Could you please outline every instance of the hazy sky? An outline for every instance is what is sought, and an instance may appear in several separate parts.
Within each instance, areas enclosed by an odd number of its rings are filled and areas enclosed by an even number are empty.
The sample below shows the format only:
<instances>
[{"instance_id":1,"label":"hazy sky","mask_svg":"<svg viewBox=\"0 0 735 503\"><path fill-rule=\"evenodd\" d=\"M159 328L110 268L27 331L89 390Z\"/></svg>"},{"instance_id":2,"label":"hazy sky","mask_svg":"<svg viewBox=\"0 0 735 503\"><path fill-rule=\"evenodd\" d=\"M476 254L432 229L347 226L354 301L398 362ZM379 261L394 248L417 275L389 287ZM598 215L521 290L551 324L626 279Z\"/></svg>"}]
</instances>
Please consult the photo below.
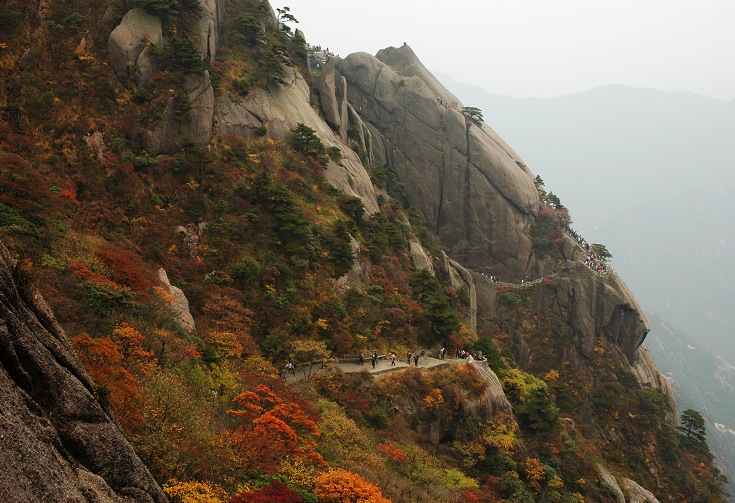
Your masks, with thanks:
<instances>
[{"instance_id":1,"label":"hazy sky","mask_svg":"<svg viewBox=\"0 0 735 503\"><path fill-rule=\"evenodd\" d=\"M670 91L688 91L726 100L735 99L735 0L457 0L450 2L383 0L286 0L272 3L274 8L288 5L300 23L292 26L303 30L308 42L326 47L343 57L353 52L362 51L374 54L381 48L408 43L428 69L447 74L459 82L476 84L495 94L517 97L552 97L581 91L607 84L619 84Z\"/></svg>"}]
</instances>

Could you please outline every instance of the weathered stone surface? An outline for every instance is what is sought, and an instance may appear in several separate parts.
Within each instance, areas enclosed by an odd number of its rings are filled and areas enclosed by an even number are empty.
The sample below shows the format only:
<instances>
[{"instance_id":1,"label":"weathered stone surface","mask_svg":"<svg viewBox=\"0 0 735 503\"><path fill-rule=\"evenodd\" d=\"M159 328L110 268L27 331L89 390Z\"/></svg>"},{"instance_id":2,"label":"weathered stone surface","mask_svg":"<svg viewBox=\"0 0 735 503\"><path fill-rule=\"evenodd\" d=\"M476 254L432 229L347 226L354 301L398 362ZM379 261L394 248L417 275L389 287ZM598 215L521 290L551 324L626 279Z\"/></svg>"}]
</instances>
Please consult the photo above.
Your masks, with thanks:
<instances>
[{"instance_id":1,"label":"weathered stone surface","mask_svg":"<svg viewBox=\"0 0 735 503\"><path fill-rule=\"evenodd\" d=\"M641 385L650 385L650 386L661 391L667 398L669 403L670 409L666 416L667 421L674 426L679 426L679 418L676 397L669 381L658 369L652 354L646 344L643 344L638 348L636 360L632 363L632 370Z\"/></svg>"},{"instance_id":2,"label":"weathered stone surface","mask_svg":"<svg viewBox=\"0 0 735 503\"><path fill-rule=\"evenodd\" d=\"M191 333L195 331L195 323L193 317L190 312L188 300L182 290L172 285L169 280L165 270L162 268L158 270L158 279L165 291L172 296L174 300L171 305L171 313L174 318L187 332Z\"/></svg>"},{"instance_id":3,"label":"weathered stone surface","mask_svg":"<svg viewBox=\"0 0 735 503\"><path fill-rule=\"evenodd\" d=\"M214 61L216 56L216 52L219 45L221 33L222 19L224 12L224 0L200 0L200 4L202 8L201 16L197 25L197 38L202 55L206 61Z\"/></svg>"},{"instance_id":4,"label":"weathered stone surface","mask_svg":"<svg viewBox=\"0 0 735 503\"><path fill-rule=\"evenodd\" d=\"M325 119L328 124L335 128L341 127L341 116L339 112L339 107L337 102L336 89L336 72L335 68L336 62L336 58L329 58L325 64L322 70L319 81L319 92L321 109Z\"/></svg>"},{"instance_id":5,"label":"weathered stone surface","mask_svg":"<svg viewBox=\"0 0 735 503\"><path fill-rule=\"evenodd\" d=\"M170 153L177 152L182 137L188 137L197 143L205 145L210 143L213 128L214 96L208 71L205 70L204 74L200 76L194 75L187 76L184 80L182 86L187 95L192 108L185 116L180 118L176 116L173 96L169 101L160 122L149 136L148 141L148 151L153 154Z\"/></svg>"},{"instance_id":6,"label":"weathered stone surface","mask_svg":"<svg viewBox=\"0 0 735 503\"><path fill-rule=\"evenodd\" d=\"M618 483L617 479L602 465L598 464L596 466L600 477L603 484L610 488L610 490L614 492L615 496L615 503L626 503L623 491Z\"/></svg>"},{"instance_id":7,"label":"weathered stone surface","mask_svg":"<svg viewBox=\"0 0 735 503\"><path fill-rule=\"evenodd\" d=\"M428 72L408 47L379 53L402 73L397 73L391 66L366 53L355 53L338 62L337 71L346 78L348 99L371 131L373 139L372 151L375 164L395 169L400 179L405 182L409 203L420 210L431 228L438 233L452 258L474 270L496 274L509 278L523 278L532 252L528 228L541 203L530 173L514 152L488 127L477 123L462 114L460 105L448 107L438 100L453 100L452 95L437 81L426 76ZM421 77L430 80L430 86Z\"/></svg>"},{"instance_id":8,"label":"weathered stone surface","mask_svg":"<svg viewBox=\"0 0 735 503\"><path fill-rule=\"evenodd\" d=\"M328 180L333 186L349 195L359 197L368 213L372 214L378 211L377 198L368 174L356 153L345 145L310 105L308 85L302 77L290 70L286 85L272 85L268 90L256 89L239 103L228 97L218 99L220 114L219 127L221 134L252 135L255 129L262 126L267 126L267 135L275 139L288 139L291 135L291 131L297 124L302 123L314 130L327 148L334 146L339 147L343 158L338 162L329 161L325 174Z\"/></svg>"},{"instance_id":9,"label":"weathered stone surface","mask_svg":"<svg viewBox=\"0 0 735 503\"><path fill-rule=\"evenodd\" d=\"M165 502L166 498L121 431L111 411L99 402L95 392L95 387L47 304L33 287L23 282L17 283L13 262L7 250L0 243L0 430L3 446L0 452L0 500L38 502L54 501L75 502Z\"/></svg>"},{"instance_id":10,"label":"weathered stone surface","mask_svg":"<svg viewBox=\"0 0 735 503\"><path fill-rule=\"evenodd\" d=\"M563 319L567 321L576 345L583 356L590 357L598 335L617 344L629 362L636 362L638 350L650 328L649 323L637 301L622 280L614 273L601 277L592 272L582 262L575 262L565 274L554 277L549 286L553 297L552 310Z\"/></svg>"},{"instance_id":11,"label":"weathered stone surface","mask_svg":"<svg viewBox=\"0 0 735 503\"><path fill-rule=\"evenodd\" d=\"M452 288L458 292L465 292L469 298L470 304L468 311L469 318L468 325L471 330L476 330L477 322L477 298L472 273L457 262L450 259L444 251L442 251L439 262L439 271L444 278L448 279Z\"/></svg>"},{"instance_id":12,"label":"weathered stone surface","mask_svg":"<svg viewBox=\"0 0 735 503\"><path fill-rule=\"evenodd\" d=\"M483 273L479 273L472 271L472 276L475 287L476 296L477 316L481 318L491 319L495 318L497 299L497 292L495 283L488 276Z\"/></svg>"},{"instance_id":13,"label":"weathered stone surface","mask_svg":"<svg viewBox=\"0 0 735 503\"><path fill-rule=\"evenodd\" d=\"M126 13L120 23L111 33L108 39L108 55L111 66L119 78L129 78L135 75L141 78L150 76L152 63L150 57L144 53L149 44L161 47L163 43L163 38L160 17L149 14L142 8L135 8ZM139 66L144 68L139 70Z\"/></svg>"},{"instance_id":14,"label":"weathered stone surface","mask_svg":"<svg viewBox=\"0 0 735 503\"><path fill-rule=\"evenodd\" d=\"M433 273L434 269L433 264L423 248L419 242L415 240L411 240L409 243L410 251L414 267L416 269L420 271L424 270L428 270Z\"/></svg>"},{"instance_id":15,"label":"weathered stone surface","mask_svg":"<svg viewBox=\"0 0 735 503\"><path fill-rule=\"evenodd\" d=\"M621 485L626 496L626 503L660 503L653 493L642 487L639 484L632 480L624 477L621 481Z\"/></svg>"}]
</instances>

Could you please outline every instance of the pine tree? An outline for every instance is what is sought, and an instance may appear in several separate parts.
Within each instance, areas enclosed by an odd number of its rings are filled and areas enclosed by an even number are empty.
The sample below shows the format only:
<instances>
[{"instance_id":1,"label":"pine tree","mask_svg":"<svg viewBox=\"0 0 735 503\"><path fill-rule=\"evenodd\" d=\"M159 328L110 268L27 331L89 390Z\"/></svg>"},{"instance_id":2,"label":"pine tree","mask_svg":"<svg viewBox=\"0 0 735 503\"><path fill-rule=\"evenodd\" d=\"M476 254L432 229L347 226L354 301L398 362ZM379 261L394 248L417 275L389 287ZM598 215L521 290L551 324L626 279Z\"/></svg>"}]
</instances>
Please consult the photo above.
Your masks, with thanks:
<instances>
[{"instance_id":1,"label":"pine tree","mask_svg":"<svg viewBox=\"0 0 735 503\"><path fill-rule=\"evenodd\" d=\"M681 426L679 426L680 434L682 438L682 444L691 448L705 452L709 451L706 440L706 428L704 419L699 412L693 409L687 409L680 415Z\"/></svg>"}]
</instances>

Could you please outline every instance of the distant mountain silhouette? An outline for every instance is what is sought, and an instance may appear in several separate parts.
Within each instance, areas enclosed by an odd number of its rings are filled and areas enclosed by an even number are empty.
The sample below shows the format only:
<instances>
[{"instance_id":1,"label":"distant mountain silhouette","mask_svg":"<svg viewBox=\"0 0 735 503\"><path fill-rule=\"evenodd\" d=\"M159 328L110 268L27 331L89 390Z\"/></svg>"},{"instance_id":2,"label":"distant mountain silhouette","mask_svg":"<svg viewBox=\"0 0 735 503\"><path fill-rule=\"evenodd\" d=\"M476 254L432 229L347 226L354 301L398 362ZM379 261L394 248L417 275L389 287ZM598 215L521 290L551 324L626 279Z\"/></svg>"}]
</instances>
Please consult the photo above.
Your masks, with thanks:
<instances>
[{"instance_id":1,"label":"distant mountain silhouette","mask_svg":"<svg viewBox=\"0 0 735 503\"><path fill-rule=\"evenodd\" d=\"M466 105L481 108L487 123L512 145L534 173L540 175L550 190L570 209L575 228L590 241L604 243L613 254L613 266L624 277L641 303L684 329L713 352L735 362L735 227L730 220L735 211L735 99L727 102L689 93L636 89L619 85L606 86L580 93L549 99L518 99L494 95L477 86L457 83L445 75L439 76Z\"/></svg>"}]
</instances>

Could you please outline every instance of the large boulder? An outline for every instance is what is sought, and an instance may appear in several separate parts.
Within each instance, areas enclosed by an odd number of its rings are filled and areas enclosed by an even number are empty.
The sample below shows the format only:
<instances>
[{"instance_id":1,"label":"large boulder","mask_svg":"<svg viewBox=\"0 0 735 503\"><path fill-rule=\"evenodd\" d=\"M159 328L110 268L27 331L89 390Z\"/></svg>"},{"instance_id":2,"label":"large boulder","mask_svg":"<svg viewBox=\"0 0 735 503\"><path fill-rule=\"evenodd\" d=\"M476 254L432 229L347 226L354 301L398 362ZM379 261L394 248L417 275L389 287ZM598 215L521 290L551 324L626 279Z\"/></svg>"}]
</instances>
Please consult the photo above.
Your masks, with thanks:
<instances>
[{"instance_id":1,"label":"large boulder","mask_svg":"<svg viewBox=\"0 0 735 503\"><path fill-rule=\"evenodd\" d=\"M126 502L163 502L167 499L123 434L112 412L100 399L94 385L48 306L35 289L20 275L7 249L0 243L0 429L3 446L0 450L0 501Z\"/></svg>"},{"instance_id":2,"label":"large boulder","mask_svg":"<svg viewBox=\"0 0 735 503\"><path fill-rule=\"evenodd\" d=\"M523 278L529 263L532 248L529 227L540 206L540 199L531 174L514 151L488 127L464 114L459 103L423 66L408 46L380 51L377 58L365 53L355 53L338 62L337 71L346 78L348 100L372 132L372 153L375 165L393 168L404 183L409 203L420 210L432 230L438 234L451 257L470 269L512 278Z\"/></svg>"},{"instance_id":3,"label":"large boulder","mask_svg":"<svg viewBox=\"0 0 735 503\"><path fill-rule=\"evenodd\" d=\"M173 317L188 333L193 333L196 328L194 320L189 309L189 303L183 291L179 287L172 286L165 270L162 268L158 270L158 279L166 293L172 297L170 304L170 310Z\"/></svg>"},{"instance_id":4,"label":"large boulder","mask_svg":"<svg viewBox=\"0 0 735 503\"><path fill-rule=\"evenodd\" d=\"M111 33L108 39L108 55L110 63L117 76L122 79L136 77L139 84L145 83L153 72L153 62L147 50L149 45L161 47L163 43L163 37L160 17L149 14L143 8L135 8L126 13L119 24Z\"/></svg>"}]
</instances>

